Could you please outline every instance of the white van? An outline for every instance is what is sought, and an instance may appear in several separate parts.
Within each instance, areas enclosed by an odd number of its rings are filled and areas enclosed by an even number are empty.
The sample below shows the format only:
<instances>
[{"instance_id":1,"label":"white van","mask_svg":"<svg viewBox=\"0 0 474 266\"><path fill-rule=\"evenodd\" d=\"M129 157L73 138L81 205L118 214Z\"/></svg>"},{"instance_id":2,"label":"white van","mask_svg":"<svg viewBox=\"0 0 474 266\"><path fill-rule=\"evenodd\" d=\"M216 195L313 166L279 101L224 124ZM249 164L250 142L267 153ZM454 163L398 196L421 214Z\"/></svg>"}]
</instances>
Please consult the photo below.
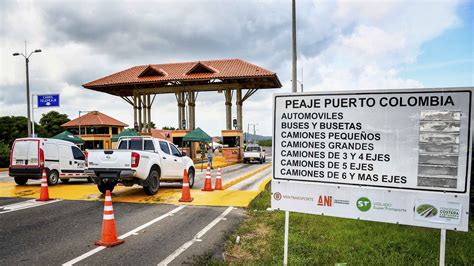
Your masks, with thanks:
<instances>
[{"instance_id":1,"label":"white van","mask_svg":"<svg viewBox=\"0 0 474 266\"><path fill-rule=\"evenodd\" d=\"M14 178L15 182L19 185L23 185L27 183L28 179L41 179L43 168L47 173L47 180L49 185L56 185L60 178L62 182L67 183L70 178L88 178L85 173L86 163L84 153L74 144L70 142L61 140L42 138L19 138L13 143L10 158L9 175Z\"/></svg>"}]
</instances>

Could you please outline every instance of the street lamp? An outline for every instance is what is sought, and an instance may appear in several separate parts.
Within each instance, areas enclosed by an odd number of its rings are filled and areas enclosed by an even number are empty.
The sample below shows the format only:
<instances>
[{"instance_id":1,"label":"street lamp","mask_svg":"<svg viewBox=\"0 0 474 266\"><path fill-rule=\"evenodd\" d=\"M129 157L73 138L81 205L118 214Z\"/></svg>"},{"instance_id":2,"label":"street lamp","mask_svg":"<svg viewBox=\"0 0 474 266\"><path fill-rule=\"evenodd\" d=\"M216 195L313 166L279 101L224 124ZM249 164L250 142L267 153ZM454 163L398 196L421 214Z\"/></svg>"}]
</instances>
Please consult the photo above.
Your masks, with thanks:
<instances>
[{"instance_id":1,"label":"street lamp","mask_svg":"<svg viewBox=\"0 0 474 266\"><path fill-rule=\"evenodd\" d=\"M254 135L253 133L254 137L254 144L256 144L256 126L259 124L257 123L254 124L248 123L248 128L247 133L248 131L247 135L249 135L249 128L251 124L253 127ZM248 144L248 140L247 138L247 142Z\"/></svg>"},{"instance_id":2,"label":"street lamp","mask_svg":"<svg viewBox=\"0 0 474 266\"><path fill-rule=\"evenodd\" d=\"M27 107L28 129L28 136L32 138L32 124L31 126L32 122L34 127L34 121L31 121L30 114L30 101L29 82L29 60L30 56L34 53L38 53L42 52L41 49L37 49L32 52L28 54L26 50L26 44L25 47L25 53L13 53L13 56L17 56L21 55L25 58L26 70L26 87Z\"/></svg>"}]
</instances>

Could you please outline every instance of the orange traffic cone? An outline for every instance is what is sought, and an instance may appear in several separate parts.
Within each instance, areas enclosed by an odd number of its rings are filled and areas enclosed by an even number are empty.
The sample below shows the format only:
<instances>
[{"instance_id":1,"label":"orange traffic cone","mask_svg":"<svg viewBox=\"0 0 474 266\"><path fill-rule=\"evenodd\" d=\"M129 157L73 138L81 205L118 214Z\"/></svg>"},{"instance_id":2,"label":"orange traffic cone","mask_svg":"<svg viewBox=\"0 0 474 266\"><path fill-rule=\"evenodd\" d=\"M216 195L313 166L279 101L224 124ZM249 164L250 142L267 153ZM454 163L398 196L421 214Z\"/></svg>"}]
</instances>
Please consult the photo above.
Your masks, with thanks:
<instances>
[{"instance_id":1,"label":"orange traffic cone","mask_svg":"<svg viewBox=\"0 0 474 266\"><path fill-rule=\"evenodd\" d=\"M212 189L212 185L210 169L210 165L208 163L207 170L205 180L204 189L203 187L202 191L212 191L215 189Z\"/></svg>"},{"instance_id":2,"label":"orange traffic cone","mask_svg":"<svg viewBox=\"0 0 474 266\"><path fill-rule=\"evenodd\" d=\"M184 178L183 176L182 193L182 197L178 200L181 202L192 202L193 200L192 196L191 198L189 183L188 174L186 169L184 169L184 174L183 172Z\"/></svg>"},{"instance_id":3,"label":"orange traffic cone","mask_svg":"<svg viewBox=\"0 0 474 266\"><path fill-rule=\"evenodd\" d=\"M101 246L112 247L123 243L125 241L117 238L116 229L113 210L111 194L109 190L107 190L106 193L104 207L103 218L102 231L102 235L101 239L94 244Z\"/></svg>"},{"instance_id":4,"label":"orange traffic cone","mask_svg":"<svg viewBox=\"0 0 474 266\"><path fill-rule=\"evenodd\" d=\"M223 190L222 185L221 170L222 169L218 168L218 171L215 183L215 190Z\"/></svg>"},{"instance_id":5,"label":"orange traffic cone","mask_svg":"<svg viewBox=\"0 0 474 266\"><path fill-rule=\"evenodd\" d=\"M48 185L47 181L46 170L43 170L42 175L41 187L40 194L40 199L39 197L38 201L48 201L50 200L49 195Z\"/></svg>"}]
</instances>

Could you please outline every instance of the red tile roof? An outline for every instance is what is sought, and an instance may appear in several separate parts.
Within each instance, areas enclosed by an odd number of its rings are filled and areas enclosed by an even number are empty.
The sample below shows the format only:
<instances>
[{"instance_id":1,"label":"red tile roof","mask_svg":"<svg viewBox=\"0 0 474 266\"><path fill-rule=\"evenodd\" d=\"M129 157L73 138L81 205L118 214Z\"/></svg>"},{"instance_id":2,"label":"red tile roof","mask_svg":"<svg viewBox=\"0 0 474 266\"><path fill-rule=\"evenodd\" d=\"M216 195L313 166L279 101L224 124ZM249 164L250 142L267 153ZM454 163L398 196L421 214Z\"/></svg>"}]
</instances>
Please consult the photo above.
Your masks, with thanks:
<instances>
[{"instance_id":1,"label":"red tile roof","mask_svg":"<svg viewBox=\"0 0 474 266\"><path fill-rule=\"evenodd\" d=\"M269 77L276 78L276 85L281 86L275 73L240 59L226 59L222 60L199 61L178 63L160 64L136 66L99 79L82 85L86 88L91 88L115 85L120 85L141 84L172 81L183 81L200 80L217 79L240 78L246 78ZM191 69L199 69L198 64L201 64L210 71L204 71L197 73ZM154 71L157 75L152 75Z\"/></svg>"},{"instance_id":2,"label":"red tile roof","mask_svg":"<svg viewBox=\"0 0 474 266\"><path fill-rule=\"evenodd\" d=\"M60 126L65 127L69 127L88 126L113 126L124 127L128 126L128 125L122 122L104 114L97 111L92 111L75 119L68 122Z\"/></svg>"}]
</instances>

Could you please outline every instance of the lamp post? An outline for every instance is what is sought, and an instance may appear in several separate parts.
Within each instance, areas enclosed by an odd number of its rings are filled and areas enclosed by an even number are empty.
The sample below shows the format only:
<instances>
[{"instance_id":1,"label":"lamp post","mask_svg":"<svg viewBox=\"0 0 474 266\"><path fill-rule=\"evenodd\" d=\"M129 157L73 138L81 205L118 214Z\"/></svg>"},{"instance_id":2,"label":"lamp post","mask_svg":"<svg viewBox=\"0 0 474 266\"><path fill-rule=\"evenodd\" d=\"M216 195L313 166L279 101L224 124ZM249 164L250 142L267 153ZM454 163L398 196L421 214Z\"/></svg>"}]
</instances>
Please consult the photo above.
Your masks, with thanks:
<instances>
[{"instance_id":1,"label":"lamp post","mask_svg":"<svg viewBox=\"0 0 474 266\"><path fill-rule=\"evenodd\" d=\"M256 144L256 125L257 127L258 123L253 124L249 123L248 126L248 130L249 132L249 126L251 125L253 126L253 130L254 134L253 133L254 137L254 144ZM250 133L246 133L248 134ZM247 141L248 143L248 140Z\"/></svg>"},{"instance_id":2,"label":"lamp post","mask_svg":"<svg viewBox=\"0 0 474 266\"><path fill-rule=\"evenodd\" d=\"M13 56L17 56L21 55L25 58L26 72L26 88L27 108L28 129L28 136L32 138L32 124L31 126L32 122L34 127L34 121L31 121L30 112L30 102L29 81L29 60L30 56L34 53L38 53L42 52L41 49L37 49L32 52L31 51L28 55L26 48L26 42L25 45L25 53L19 53L17 52L13 53Z\"/></svg>"}]
</instances>

